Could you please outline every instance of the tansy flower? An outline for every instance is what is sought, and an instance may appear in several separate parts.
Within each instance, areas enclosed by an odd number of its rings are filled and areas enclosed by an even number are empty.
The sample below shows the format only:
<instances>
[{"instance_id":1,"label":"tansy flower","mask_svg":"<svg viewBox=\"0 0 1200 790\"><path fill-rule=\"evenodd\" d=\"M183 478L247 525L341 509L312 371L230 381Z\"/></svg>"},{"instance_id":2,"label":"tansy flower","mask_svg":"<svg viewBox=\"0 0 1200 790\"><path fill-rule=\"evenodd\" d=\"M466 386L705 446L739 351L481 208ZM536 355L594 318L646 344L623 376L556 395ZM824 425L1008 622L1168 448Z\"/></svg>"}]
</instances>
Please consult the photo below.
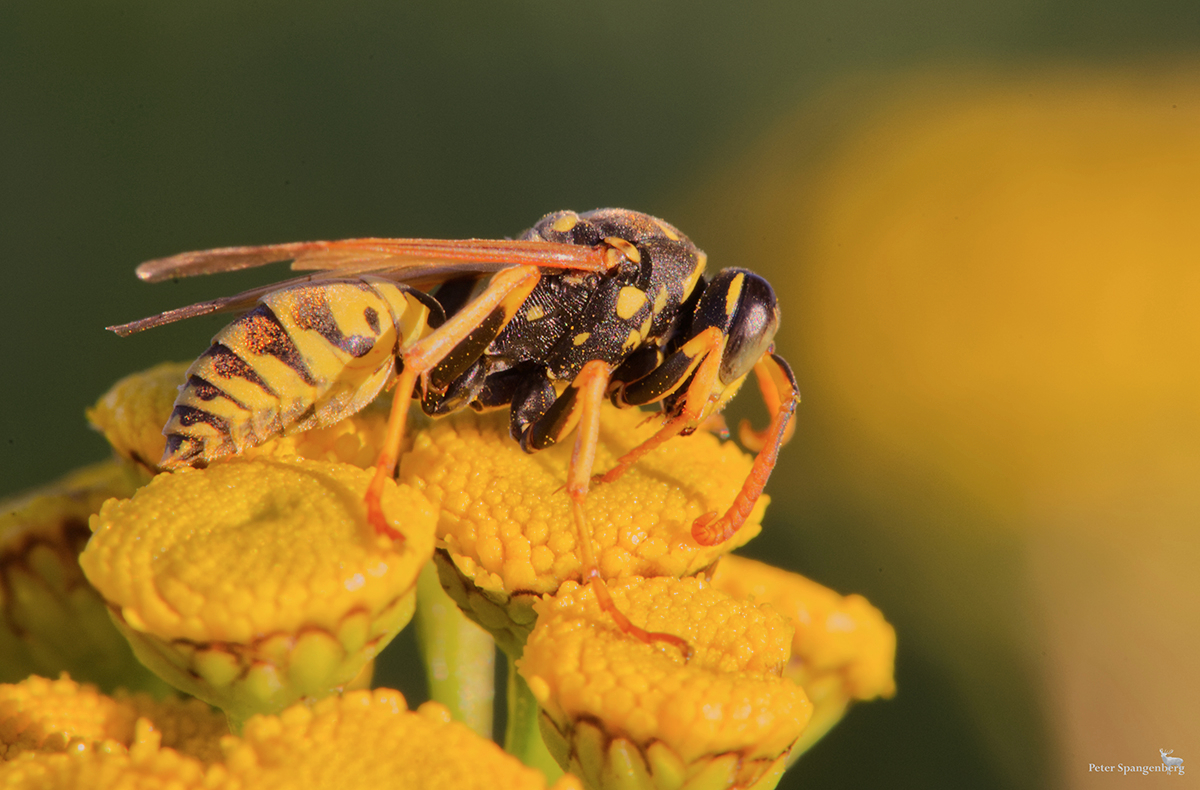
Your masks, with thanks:
<instances>
[{"instance_id":1,"label":"tansy flower","mask_svg":"<svg viewBox=\"0 0 1200 790\"><path fill-rule=\"evenodd\" d=\"M118 686L163 691L164 685L135 660L128 646L109 619L103 599L86 581L76 559L89 537L88 519L109 497L130 497L139 482L139 476L114 461L83 468L46 487L0 503L0 610L0 680L15 681L32 673L57 674L65 670L110 690Z\"/></svg>"},{"instance_id":2,"label":"tansy flower","mask_svg":"<svg viewBox=\"0 0 1200 790\"><path fill-rule=\"evenodd\" d=\"M803 689L781 675L791 646L792 628L777 612L731 598L700 579L628 579L609 583L613 599L624 612L650 629L680 634L693 646L694 655L686 662L676 649L644 643L621 632L596 601L592 588L566 582L556 596L543 599L535 606L539 617L518 666L543 710L542 729L552 754L591 788L676 788L773 787L782 773L785 759L813 711Z\"/></svg>"},{"instance_id":3,"label":"tansy flower","mask_svg":"<svg viewBox=\"0 0 1200 790\"><path fill-rule=\"evenodd\" d=\"M568 442L528 455L510 437L506 414L461 412L436 422L414 436L412 449L401 460L400 479L423 491L439 508L437 561L443 585L465 611L493 634L509 655L517 656L534 620L532 606L539 596L557 591L564 581L580 579L581 564L568 496L563 488L573 446ZM768 497L762 497L740 531L729 542L702 547L691 538L692 521L703 514L727 509L743 483L753 461L735 446L701 430L687 439L670 442L650 453L614 483L593 485L585 501L600 572L607 580L629 575L680 577L695 574L758 534ZM613 466L618 458L654 433L657 421L650 414L604 406L595 469L598 474Z\"/></svg>"},{"instance_id":4,"label":"tansy flower","mask_svg":"<svg viewBox=\"0 0 1200 790\"><path fill-rule=\"evenodd\" d=\"M895 692L893 673L896 639L894 629L866 599L858 595L843 596L803 577L763 563L728 554L721 560L712 579L713 586L739 599L769 604L789 619L795 630L790 659L783 674L803 687L814 705L812 720L793 753L792 759L797 758L840 720L851 701L893 696Z\"/></svg>"},{"instance_id":5,"label":"tansy flower","mask_svg":"<svg viewBox=\"0 0 1200 790\"><path fill-rule=\"evenodd\" d=\"M383 514L407 540L382 539L366 522L363 497L382 438L384 416L371 408L337 425L271 441L208 467L157 475L164 425L186 366L165 365L120 381L88 414L123 459L105 467L127 483L92 496L80 509L94 533L79 563L140 659L177 687L224 709L242 738L224 737L219 757L210 728L188 729L176 703L78 692L79 708L101 722L73 732L22 713L13 720L22 754L0 769L5 786L315 787L378 784L541 787L563 767L579 772L588 788L773 788L787 763L839 717L848 699L890 693L891 631L870 605L812 586L797 594L816 623L856 622L873 641L808 626L787 601L764 588L728 594L703 578L725 553L757 535L766 500L763 496L740 532L719 546L699 546L690 531L696 517L729 507L751 466L750 457L704 430L654 449L615 482L594 485L585 503L599 565L617 608L639 627L676 636L687 644L632 639L595 600L596 587L579 588L580 553L565 491L570 442L529 456L510 439L505 415L461 412L439 421L414 420L397 483L384 486ZM409 714L396 691L351 692L369 681L369 661L409 620L422 567L420 632L432 693L439 702ZM529 772L459 724L446 724L451 712L489 734L493 644L453 609L440 586L473 618L488 628L510 658L506 750L545 773ZM655 430L655 417L605 406L595 468L599 474ZM817 700L818 727L804 730L813 708ZM404 773L426 763L434 773ZM65 690L71 681L38 681ZM786 616L758 604L773 600ZM436 546L437 572L427 563ZM203 708L205 721L221 718Z\"/></svg>"},{"instance_id":6,"label":"tansy flower","mask_svg":"<svg viewBox=\"0 0 1200 790\"><path fill-rule=\"evenodd\" d=\"M23 752L53 753L105 744L127 747L134 742L136 721L141 717L153 721L164 745L202 760L213 760L219 756L218 740L229 732L226 719L198 700L167 699L159 701L147 694L119 693L111 697L100 694L93 685L76 683L65 675L57 680L33 676L20 683L0 685L0 760L15 760Z\"/></svg>"},{"instance_id":7,"label":"tansy flower","mask_svg":"<svg viewBox=\"0 0 1200 790\"><path fill-rule=\"evenodd\" d=\"M408 538L400 544L376 536L366 522L363 496L372 473L349 465L294 459L252 458L214 463L207 468L159 475L128 500L109 500L91 522L94 534L79 561L90 581L108 602L111 614L141 660L178 688L218 706L238 720L258 711L277 711L303 697L321 697L347 685L412 617L417 575L433 549L434 512L418 492L389 484L383 494L384 515Z\"/></svg>"},{"instance_id":8,"label":"tansy flower","mask_svg":"<svg viewBox=\"0 0 1200 790\"><path fill-rule=\"evenodd\" d=\"M0 766L0 786L13 790L28 788L133 788L185 790L194 788L306 790L405 787L466 789L503 787L507 790L546 790L543 776L449 718L444 706L429 702L411 713L398 691L352 692L308 705L297 705L277 715L256 715L247 722L242 737L224 735L210 754L171 746L170 728L158 716L171 716L163 705L150 712L126 701L110 699L66 681L46 681L38 677L18 686L0 686L0 738L17 729L13 722L34 719L43 741L63 746L60 750L34 749L11 755ZM208 723L218 717L203 713L193 704L176 708ZM565 775L552 790L579 790L578 781Z\"/></svg>"}]
</instances>

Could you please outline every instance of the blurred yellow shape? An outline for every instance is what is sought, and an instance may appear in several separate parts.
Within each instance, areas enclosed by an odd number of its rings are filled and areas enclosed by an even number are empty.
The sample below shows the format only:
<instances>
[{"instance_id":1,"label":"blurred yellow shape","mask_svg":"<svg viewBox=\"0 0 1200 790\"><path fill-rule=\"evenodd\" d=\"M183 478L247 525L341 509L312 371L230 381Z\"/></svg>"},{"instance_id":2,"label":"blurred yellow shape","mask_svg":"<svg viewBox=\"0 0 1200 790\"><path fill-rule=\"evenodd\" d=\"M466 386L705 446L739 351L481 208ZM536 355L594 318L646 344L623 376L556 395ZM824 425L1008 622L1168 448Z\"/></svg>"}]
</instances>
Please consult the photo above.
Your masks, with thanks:
<instances>
[{"instance_id":1,"label":"blurred yellow shape","mask_svg":"<svg viewBox=\"0 0 1200 790\"><path fill-rule=\"evenodd\" d=\"M190 363L165 362L146 370L126 376L115 383L85 414L92 427L101 432L117 453L147 471L156 472L166 443L162 430L171 412L178 388L185 380L185 373Z\"/></svg>"},{"instance_id":2,"label":"blurred yellow shape","mask_svg":"<svg viewBox=\"0 0 1200 790\"><path fill-rule=\"evenodd\" d=\"M742 211L709 225L717 242L769 267L786 313L778 343L825 403L833 474L822 483L848 501L866 494L888 530L902 524L908 578L896 580L892 599L912 608L907 617L931 637L918 651L943 656L989 745L1018 777L1039 765L1030 748L1042 748L1076 787L1091 781L1077 769L1102 755L1144 754L1147 747L1200 740L1200 683L1194 670L1200 635L1186 623L1200 622L1200 319L1200 143L1200 70L1193 59L990 74L966 70L883 79L877 90L863 90L863 81L837 86L696 201L743 194ZM1029 724L1028 711L1045 705L1050 722ZM1059 737L1048 745L1039 726Z\"/></svg>"},{"instance_id":3,"label":"blurred yellow shape","mask_svg":"<svg viewBox=\"0 0 1200 790\"><path fill-rule=\"evenodd\" d=\"M720 562L712 578L713 587L739 599L768 604L788 618L795 629L791 658L783 674L804 688L814 706L813 717L792 755L794 760L839 721L851 701L893 696L895 692L894 671L896 637L894 628L885 621L881 613L860 595L843 596L800 575L734 555L727 555Z\"/></svg>"},{"instance_id":4,"label":"blurred yellow shape","mask_svg":"<svg viewBox=\"0 0 1200 790\"><path fill-rule=\"evenodd\" d=\"M772 787L781 774L785 758L813 712L804 690L780 674L788 660L793 628L775 611L736 600L698 579L633 578L608 583L616 605L639 627L683 636L696 652L686 663L678 649L660 644L649 645L623 634L595 600L592 589L570 582L535 606L539 617L518 666L542 709L542 731L551 752L563 767L578 774L589 788L679 788Z\"/></svg>"},{"instance_id":5,"label":"blurred yellow shape","mask_svg":"<svg viewBox=\"0 0 1200 790\"><path fill-rule=\"evenodd\" d=\"M400 479L422 490L440 508L438 561L442 582L461 606L492 632L511 630L498 636L501 645L516 655L534 619L531 607L534 596L554 592L565 580L579 580L580 565L569 501L564 489L573 442L568 441L534 454L524 453L509 434L508 414L461 412L436 422L414 435L413 449L402 458ZM597 559L604 578L634 575L679 577L697 573L725 553L757 536L768 497L761 498L745 525L731 540L713 547L699 546L691 537L691 523L703 513L726 510L741 487L753 461L732 442L723 442L703 430L691 436L674 440L648 454L616 482L593 486L584 505L592 527ZM637 410L621 410L605 405L594 471L600 473L656 430L657 417Z\"/></svg>"},{"instance_id":6,"label":"blurred yellow shape","mask_svg":"<svg viewBox=\"0 0 1200 790\"><path fill-rule=\"evenodd\" d=\"M127 497L133 493L139 476L114 461L83 468L50 485L0 503L0 647L0 680L17 681L32 673L55 675L64 671L107 688L122 686L161 690L163 685L135 660L123 638L113 627L101 598L87 582L76 559L89 537L88 520L109 497Z\"/></svg>"},{"instance_id":7,"label":"blurred yellow shape","mask_svg":"<svg viewBox=\"0 0 1200 790\"><path fill-rule=\"evenodd\" d=\"M432 552L435 512L419 491L389 483L383 494L384 515L407 539L397 544L376 535L367 523L363 497L372 473L349 465L299 459L236 459L156 477L130 500L108 502L92 520L94 534L79 562L90 580L107 600L114 618L141 659L173 685L222 708L239 720L254 712L279 710L301 697L322 696L348 684L412 617L416 576Z\"/></svg>"}]
</instances>

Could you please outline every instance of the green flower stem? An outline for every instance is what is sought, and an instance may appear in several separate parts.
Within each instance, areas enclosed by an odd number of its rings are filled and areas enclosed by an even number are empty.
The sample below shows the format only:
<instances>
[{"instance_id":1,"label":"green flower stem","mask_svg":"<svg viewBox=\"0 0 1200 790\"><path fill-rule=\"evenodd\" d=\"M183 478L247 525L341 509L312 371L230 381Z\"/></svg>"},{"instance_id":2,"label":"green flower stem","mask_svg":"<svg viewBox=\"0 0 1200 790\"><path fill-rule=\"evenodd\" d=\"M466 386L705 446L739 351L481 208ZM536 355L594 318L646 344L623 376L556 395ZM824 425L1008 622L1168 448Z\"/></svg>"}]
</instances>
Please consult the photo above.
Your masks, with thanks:
<instances>
[{"instance_id":1,"label":"green flower stem","mask_svg":"<svg viewBox=\"0 0 1200 790\"><path fill-rule=\"evenodd\" d=\"M544 742L538 724L539 713L538 704L526 682L519 674L512 658L506 656L508 663L507 688L507 717L504 749L518 758L528 766L539 769L545 775L547 784L553 783L564 772L551 755Z\"/></svg>"},{"instance_id":2,"label":"green flower stem","mask_svg":"<svg viewBox=\"0 0 1200 790\"><path fill-rule=\"evenodd\" d=\"M445 705L455 720L462 722L484 738L491 739L493 732L494 679L496 650L493 638L477 625L467 619L441 587L435 566L430 562L422 569L418 582L416 620L417 634L424 661L431 699Z\"/></svg>"}]
</instances>

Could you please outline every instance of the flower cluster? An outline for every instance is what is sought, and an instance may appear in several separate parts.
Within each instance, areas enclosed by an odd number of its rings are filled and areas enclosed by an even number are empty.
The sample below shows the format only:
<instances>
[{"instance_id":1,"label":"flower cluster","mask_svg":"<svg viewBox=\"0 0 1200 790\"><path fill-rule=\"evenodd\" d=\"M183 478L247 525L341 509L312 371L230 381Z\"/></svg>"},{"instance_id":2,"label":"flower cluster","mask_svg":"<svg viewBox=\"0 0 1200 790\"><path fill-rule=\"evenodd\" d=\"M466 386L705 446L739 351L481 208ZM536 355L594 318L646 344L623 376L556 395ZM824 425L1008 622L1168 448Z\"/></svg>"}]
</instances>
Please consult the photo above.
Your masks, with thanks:
<instances>
[{"instance_id":1,"label":"flower cluster","mask_svg":"<svg viewBox=\"0 0 1200 790\"><path fill-rule=\"evenodd\" d=\"M851 701L893 694L894 631L862 597L841 596L803 578L726 554L759 533L766 496L732 540L700 547L690 536L694 519L729 505L751 463L734 445L703 431L650 452L617 481L595 486L587 500L597 562L611 603L579 583L582 562L564 484L571 449L563 445L528 456L508 438L506 416L463 413L416 427L397 476L382 492L382 513L403 541L382 537L367 524L363 499L382 437L384 417L371 408L334 426L276 440L204 468L157 475L164 423L185 366L163 365L119 382L87 415L113 445L117 458L5 506L0 517L0 603L4 608L2 680L67 671L88 681L164 694L160 678L195 700L120 692L106 697L92 686L35 677L0 688L0 782L8 786L330 787L402 782L406 785L540 787L559 776L557 788L772 788L788 765L841 717ZM371 661L415 614L435 700L410 713L398 692L370 688ZM655 430L637 411L605 410L596 465L605 468ZM492 645L502 648L510 662L506 751L490 741ZM613 605L639 629L672 635L673 641L642 640L614 619Z\"/></svg>"}]
</instances>

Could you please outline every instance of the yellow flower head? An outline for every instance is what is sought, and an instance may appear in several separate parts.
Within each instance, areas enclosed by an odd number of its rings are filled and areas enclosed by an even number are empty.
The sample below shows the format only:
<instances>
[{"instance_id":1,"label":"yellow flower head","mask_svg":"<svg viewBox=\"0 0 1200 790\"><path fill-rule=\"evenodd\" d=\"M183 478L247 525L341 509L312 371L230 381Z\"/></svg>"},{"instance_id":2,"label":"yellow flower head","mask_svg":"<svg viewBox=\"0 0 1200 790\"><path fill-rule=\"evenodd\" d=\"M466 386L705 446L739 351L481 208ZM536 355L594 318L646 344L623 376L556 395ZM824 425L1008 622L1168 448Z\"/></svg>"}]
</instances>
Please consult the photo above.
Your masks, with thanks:
<instances>
[{"instance_id":1,"label":"yellow flower head","mask_svg":"<svg viewBox=\"0 0 1200 790\"><path fill-rule=\"evenodd\" d=\"M791 658L783 674L804 688L814 705L813 719L793 755L793 760L840 720L850 701L892 696L896 692L893 674L896 645L895 631L878 610L860 595L843 596L806 578L762 563L729 554L721 560L712 579L713 586L737 598L768 604L789 618L795 629Z\"/></svg>"},{"instance_id":2,"label":"yellow flower head","mask_svg":"<svg viewBox=\"0 0 1200 790\"><path fill-rule=\"evenodd\" d=\"M399 787L463 790L501 788L516 790L542 790L546 783L540 772L527 767L462 724L451 720L444 706L428 702L413 713L407 710L403 695L393 690L382 689L371 692L361 691L323 700L312 707L295 706L276 716L257 716L248 721L241 739L228 739L225 760L234 778L257 790L290 788L305 789L360 787L366 788ZM579 785L568 776L557 785L555 790L569 790Z\"/></svg>"},{"instance_id":3,"label":"yellow flower head","mask_svg":"<svg viewBox=\"0 0 1200 790\"><path fill-rule=\"evenodd\" d=\"M785 756L802 731L813 709L801 688L780 675L788 657L793 631L784 618L771 610L736 600L698 579L627 579L608 584L616 605L639 627L684 636L696 652L688 663L675 648L647 644L623 634L596 601L591 588L568 583L536 606L539 617L518 666L543 710L542 729L551 751L565 768L577 772L590 788L643 787L746 787L762 781L765 787L778 780Z\"/></svg>"},{"instance_id":4,"label":"yellow flower head","mask_svg":"<svg viewBox=\"0 0 1200 790\"><path fill-rule=\"evenodd\" d=\"M328 698L311 706L297 705L277 715L255 715L246 724L242 737L223 735L219 750L187 754L172 744L172 724L192 718L204 724L194 701L188 706L162 702L154 709L104 697L67 681L48 681L39 678L16 687L0 686L0 713L9 709L12 698L39 717L41 731L54 733L53 742L63 744L58 753L31 751L0 762L0 786L11 789L108 788L260 790L350 790L395 787L471 789L546 790L543 775L451 719L443 706L431 702L410 713L401 694L393 690L361 691ZM568 774L552 790L579 790L579 782ZM11 731L10 717L0 716L0 732ZM44 700L58 697L57 709Z\"/></svg>"},{"instance_id":5,"label":"yellow flower head","mask_svg":"<svg viewBox=\"0 0 1200 790\"><path fill-rule=\"evenodd\" d=\"M159 701L147 694L104 696L93 686L74 682L65 675L56 681L34 676L17 684L0 685L0 760L12 760L24 752L50 753L94 748L111 751L129 747L135 742L137 720L143 718L153 721L163 744L198 758L210 760L219 756L218 741L229 732L225 718L197 700L170 699Z\"/></svg>"},{"instance_id":6,"label":"yellow flower head","mask_svg":"<svg viewBox=\"0 0 1200 790\"><path fill-rule=\"evenodd\" d=\"M47 487L0 504L0 606L5 614L0 620L0 680L16 681L32 673L53 674L66 671L109 688L120 686L161 690L163 684L134 659L125 641L113 627L102 599L85 579L76 559L89 537L88 520L107 498L131 496L136 485L127 470L113 461L84 468Z\"/></svg>"},{"instance_id":7,"label":"yellow flower head","mask_svg":"<svg viewBox=\"0 0 1200 790\"><path fill-rule=\"evenodd\" d=\"M408 538L400 545L376 536L366 522L363 497L372 473L349 465L300 460L257 458L214 463L207 468L159 475L127 501L109 500L91 522L94 534L79 562L142 660L176 686L225 709L237 719L258 711L279 710L303 696L322 696L349 682L411 618L417 574L432 552L435 512L417 491L389 483L383 491L383 514Z\"/></svg>"},{"instance_id":8,"label":"yellow flower head","mask_svg":"<svg viewBox=\"0 0 1200 790\"><path fill-rule=\"evenodd\" d=\"M402 458L400 479L422 490L440 509L438 528L441 579L459 603L516 655L533 621L533 596L555 592L565 580L579 580L581 564L568 497L564 489L573 443L565 442L534 454L525 454L509 435L507 414L460 412L440 420L414 436L413 449ZM593 531L594 550L602 577L610 579L631 575L680 577L695 574L758 534L768 497L762 497L743 527L729 542L710 547L697 544L691 537L692 522L704 513L727 510L746 477L753 461L731 442L722 442L704 430L691 436L674 440L648 454L615 483L593 485L584 505ZM605 405L594 471L601 473L613 466L619 457L653 434L657 427L654 416L634 409L621 410Z\"/></svg>"}]
</instances>

